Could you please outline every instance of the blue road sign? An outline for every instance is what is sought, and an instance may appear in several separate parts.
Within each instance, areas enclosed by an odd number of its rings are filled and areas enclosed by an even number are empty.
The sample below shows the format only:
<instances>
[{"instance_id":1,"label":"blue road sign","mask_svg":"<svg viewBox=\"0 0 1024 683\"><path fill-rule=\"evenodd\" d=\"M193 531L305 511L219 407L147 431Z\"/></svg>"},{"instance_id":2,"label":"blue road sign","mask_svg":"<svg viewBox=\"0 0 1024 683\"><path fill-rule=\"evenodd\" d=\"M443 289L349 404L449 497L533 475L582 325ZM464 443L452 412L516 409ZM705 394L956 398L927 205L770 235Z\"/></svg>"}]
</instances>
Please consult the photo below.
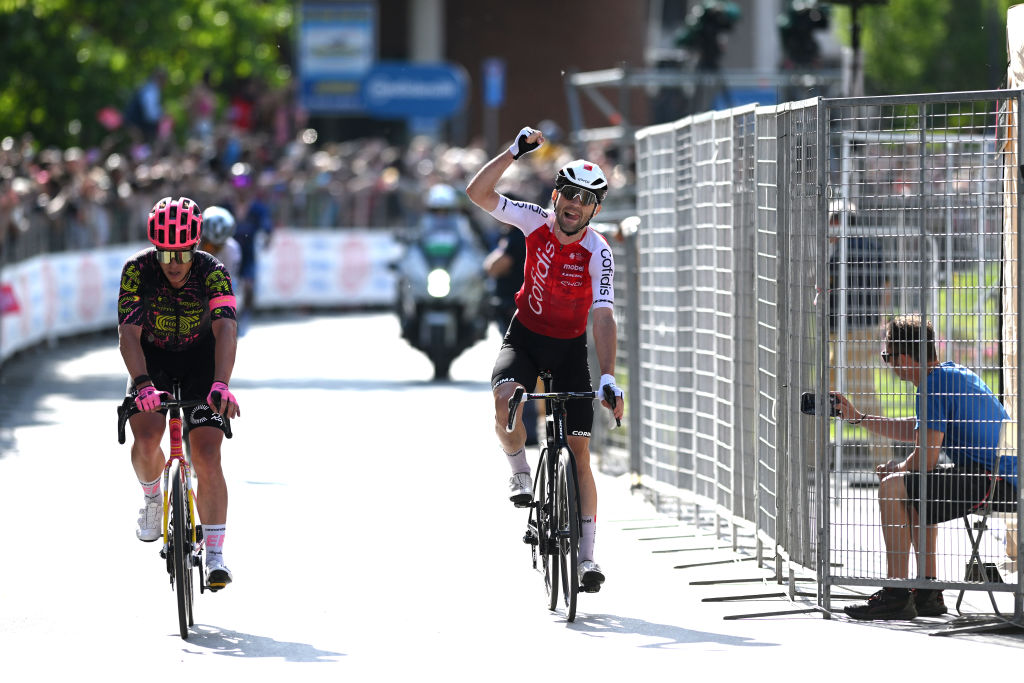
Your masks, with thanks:
<instances>
[{"instance_id":1,"label":"blue road sign","mask_svg":"<svg viewBox=\"0 0 1024 683\"><path fill-rule=\"evenodd\" d=\"M446 118L456 113L463 107L466 96L466 79L462 68L446 64L418 64L399 62L382 62L375 65L364 78L362 86L362 98L366 113L379 118Z\"/></svg>"}]
</instances>

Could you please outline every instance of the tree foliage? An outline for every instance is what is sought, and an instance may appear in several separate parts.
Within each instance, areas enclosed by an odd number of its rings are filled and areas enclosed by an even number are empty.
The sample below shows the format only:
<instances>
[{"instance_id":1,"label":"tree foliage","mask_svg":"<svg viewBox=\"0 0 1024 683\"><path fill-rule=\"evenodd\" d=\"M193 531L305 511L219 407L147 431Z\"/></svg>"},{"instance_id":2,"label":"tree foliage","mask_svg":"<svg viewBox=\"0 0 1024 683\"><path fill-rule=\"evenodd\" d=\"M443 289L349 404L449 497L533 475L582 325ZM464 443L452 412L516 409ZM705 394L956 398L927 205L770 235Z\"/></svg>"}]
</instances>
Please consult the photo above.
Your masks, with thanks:
<instances>
[{"instance_id":1,"label":"tree foliage","mask_svg":"<svg viewBox=\"0 0 1024 683\"><path fill-rule=\"evenodd\" d=\"M188 119L185 109L188 92L208 68L215 88L222 98L239 80L253 76L269 87L280 87L290 79L290 49L294 2L290 0L176 0L172 3L123 0L0 0L0 101L0 136L30 133L43 145L95 145L105 134L95 115L102 107L124 108L135 88L159 65L168 73L164 93L165 108L181 129Z\"/></svg>"},{"instance_id":2,"label":"tree foliage","mask_svg":"<svg viewBox=\"0 0 1024 683\"><path fill-rule=\"evenodd\" d=\"M890 0L884 5L862 7L858 15L862 28L861 37L864 65L866 94L893 94L991 89L999 87L1006 71L1006 17L1008 8L1020 0ZM845 7L837 8L837 30L841 40L850 44L850 11Z\"/></svg>"}]
</instances>

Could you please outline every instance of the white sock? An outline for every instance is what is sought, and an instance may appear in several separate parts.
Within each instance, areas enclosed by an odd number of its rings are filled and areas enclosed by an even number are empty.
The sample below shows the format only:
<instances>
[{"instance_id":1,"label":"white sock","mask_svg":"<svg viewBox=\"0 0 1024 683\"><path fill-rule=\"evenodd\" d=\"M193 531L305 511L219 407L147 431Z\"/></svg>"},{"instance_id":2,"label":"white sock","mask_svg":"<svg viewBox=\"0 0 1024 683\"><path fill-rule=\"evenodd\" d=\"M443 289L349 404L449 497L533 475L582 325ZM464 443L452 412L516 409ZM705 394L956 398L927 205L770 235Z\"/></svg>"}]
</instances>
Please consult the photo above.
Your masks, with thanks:
<instances>
[{"instance_id":1,"label":"white sock","mask_svg":"<svg viewBox=\"0 0 1024 683\"><path fill-rule=\"evenodd\" d=\"M596 533L596 515L592 516L582 516L581 519L582 524L580 534L580 539L579 554L578 558L581 562L585 560L593 561L595 539Z\"/></svg>"},{"instance_id":2,"label":"white sock","mask_svg":"<svg viewBox=\"0 0 1024 683\"><path fill-rule=\"evenodd\" d=\"M223 547L225 532L225 525L209 525L203 524L202 526L207 565L213 560L218 562L223 565Z\"/></svg>"},{"instance_id":3,"label":"white sock","mask_svg":"<svg viewBox=\"0 0 1024 683\"><path fill-rule=\"evenodd\" d=\"M151 482L140 482L142 487L147 504L154 502L159 502L161 494L161 477L159 477Z\"/></svg>"},{"instance_id":4,"label":"white sock","mask_svg":"<svg viewBox=\"0 0 1024 683\"><path fill-rule=\"evenodd\" d=\"M513 474L524 473L530 473L530 467L525 454L525 447L523 447L513 453L506 453L502 451L507 457L509 463L512 469Z\"/></svg>"}]
</instances>

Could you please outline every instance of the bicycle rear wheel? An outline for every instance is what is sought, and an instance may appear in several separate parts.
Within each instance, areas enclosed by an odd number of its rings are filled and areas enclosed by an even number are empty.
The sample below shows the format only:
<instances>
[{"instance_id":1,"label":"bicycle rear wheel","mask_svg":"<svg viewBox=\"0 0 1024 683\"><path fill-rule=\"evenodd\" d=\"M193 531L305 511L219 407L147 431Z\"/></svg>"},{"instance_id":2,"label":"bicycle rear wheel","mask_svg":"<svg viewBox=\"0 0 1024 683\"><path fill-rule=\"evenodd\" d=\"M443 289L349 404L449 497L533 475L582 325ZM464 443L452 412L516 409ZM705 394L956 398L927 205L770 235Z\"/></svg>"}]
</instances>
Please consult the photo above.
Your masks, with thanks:
<instances>
[{"instance_id":1,"label":"bicycle rear wheel","mask_svg":"<svg viewBox=\"0 0 1024 683\"><path fill-rule=\"evenodd\" d=\"M555 534L558 540L557 564L561 579L562 592L567 621L574 622L579 585L577 574L580 526L576 476L571 457L567 452L562 452L559 458L557 474L556 501L556 521Z\"/></svg>"},{"instance_id":2,"label":"bicycle rear wheel","mask_svg":"<svg viewBox=\"0 0 1024 683\"><path fill-rule=\"evenodd\" d=\"M548 451L544 448L538 465L534 499L537 522L538 541L537 550L545 583L549 610L556 610L558 595L558 565L556 561L557 553L554 534L554 520L555 506L550 494L548 471Z\"/></svg>"},{"instance_id":3,"label":"bicycle rear wheel","mask_svg":"<svg viewBox=\"0 0 1024 683\"><path fill-rule=\"evenodd\" d=\"M179 462L175 461L171 467L169 480L171 488L170 497L171 552L173 573L172 580L175 586L177 598L179 632L182 639L188 639L188 626L192 623L191 612L191 536L188 529L189 521L188 505L185 489L185 478Z\"/></svg>"}]
</instances>

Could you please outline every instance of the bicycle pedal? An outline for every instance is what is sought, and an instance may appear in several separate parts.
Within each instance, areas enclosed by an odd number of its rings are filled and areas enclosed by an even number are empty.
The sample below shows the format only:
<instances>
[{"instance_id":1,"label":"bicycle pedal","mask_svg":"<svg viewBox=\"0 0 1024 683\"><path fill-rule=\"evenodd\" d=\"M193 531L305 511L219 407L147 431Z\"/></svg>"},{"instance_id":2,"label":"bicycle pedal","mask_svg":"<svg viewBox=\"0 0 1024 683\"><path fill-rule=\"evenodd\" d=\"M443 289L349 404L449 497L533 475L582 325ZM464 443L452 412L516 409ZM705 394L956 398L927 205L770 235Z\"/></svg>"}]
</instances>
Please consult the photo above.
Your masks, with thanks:
<instances>
[{"instance_id":1,"label":"bicycle pedal","mask_svg":"<svg viewBox=\"0 0 1024 683\"><path fill-rule=\"evenodd\" d=\"M600 591L601 586L599 585L585 586L587 585L581 585L578 589L579 592L588 593L596 593Z\"/></svg>"},{"instance_id":2,"label":"bicycle pedal","mask_svg":"<svg viewBox=\"0 0 1024 683\"><path fill-rule=\"evenodd\" d=\"M524 544L536 546L540 543L532 530L528 530L524 535L523 540Z\"/></svg>"}]
</instances>

